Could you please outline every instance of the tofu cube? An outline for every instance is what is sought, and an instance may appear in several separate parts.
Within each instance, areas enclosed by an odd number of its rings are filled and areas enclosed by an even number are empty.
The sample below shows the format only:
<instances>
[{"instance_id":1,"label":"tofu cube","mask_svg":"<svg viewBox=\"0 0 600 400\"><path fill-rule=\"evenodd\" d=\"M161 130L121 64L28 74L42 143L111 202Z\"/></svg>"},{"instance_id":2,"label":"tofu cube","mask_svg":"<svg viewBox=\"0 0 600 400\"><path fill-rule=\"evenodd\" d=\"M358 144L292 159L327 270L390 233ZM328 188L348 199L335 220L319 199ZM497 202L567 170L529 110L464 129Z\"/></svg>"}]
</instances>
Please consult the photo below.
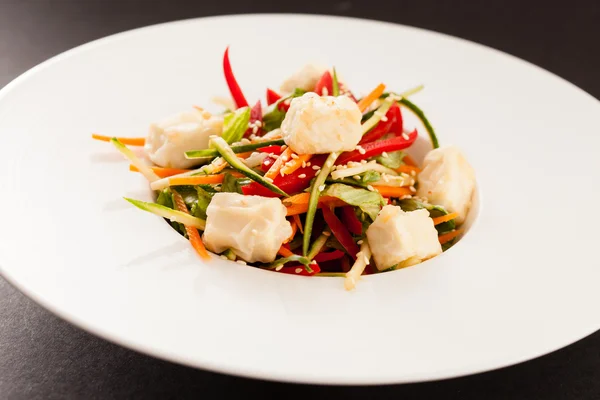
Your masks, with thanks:
<instances>
[{"instance_id":1,"label":"tofu cube","mask_svg":"<svg viewBox=\"0 0 600 400\"><path fill-rule=\"evenodd\" d=\"M381 271L396 265L403 267L416 264L442 253L442 248L438 240L438 233L427 210L421 209L405 213L399 206L388 205L382 208L375 221L368 228L366 234L377 268Z\"/></svg>"},{"instance_id":2,"label":"tofu cube","mask_svg":"<svg viewBox=\"0 0 600 400\"><path fill-rule=\"evenodd\" d=\"M144 148L147 155L153 163L161 167L188 168L198 164L200 160L187 159L184 153L188 151L208 148L209 136L214 135L221 135L223 127L223 117L211 115L208 111L193 110L188 112L183 112L170 116L159 122L151 124Z\"/></svg>"},{"instance_id":3,"label":"tofu cube","mask_svg":"<svg viewBox=\"0 0 600 400\"><path fill-rule=\"evenodd\" d=\"M272 262L276 258L277 252L283 243L292 233L291 225L286 219L286 208L278 198L269 198L258 196L246 196L236 193L226 193L222 192L214 195L207 209L206 227L203 236L203 241L209 250L218 254L230 248L238 257L248 262Z\"/></svg>"},{"instance_id":4,"label":"tofu cube","mask_svg":"<svg viewBox=\"0 0 600 400\"><path fill-rule=\"evenodd\" d=\"M312 92L293 99L281 126L282 135L285 142L293 151L299 154L324 154L333 152L350 151L354 150L362 137L361 121L362 115L356 103L346 96L320 96Z\"/></svg>"},{"instance_id":5,"label":"tofu cube","mask_svg":"<svg viewBox=\"0 0 600 400\"><path fill-rule=\"evenodd\" d=\"M463 223L471 206L476 183L474 170L457 147L449 146L432 150L425 157L422 170L418 177L417 196L427 198L430 203L443 206L449 212L458 213L457 224Z\"/></svg>"}]
</instances>

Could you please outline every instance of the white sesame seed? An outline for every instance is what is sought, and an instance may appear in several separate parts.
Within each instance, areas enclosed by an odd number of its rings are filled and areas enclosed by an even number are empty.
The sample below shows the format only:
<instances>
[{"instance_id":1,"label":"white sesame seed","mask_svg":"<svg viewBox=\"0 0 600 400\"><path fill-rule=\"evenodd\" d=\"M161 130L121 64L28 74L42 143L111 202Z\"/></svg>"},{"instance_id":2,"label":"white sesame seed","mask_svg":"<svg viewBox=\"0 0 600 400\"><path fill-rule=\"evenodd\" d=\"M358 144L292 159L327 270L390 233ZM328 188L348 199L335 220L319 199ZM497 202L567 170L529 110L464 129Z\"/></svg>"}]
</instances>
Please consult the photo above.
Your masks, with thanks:
<instances>
[{"instance_id":1,"label":"white sesame seed","mask_svg":"<svg viewBox=\"0 0 600 400\"><path fill-rule=\"evenodd\" d=\"M282 168L279 173L281 174L279 175L283 177L285 174Z\"/></svg>"},{"instance_id":2,"label":"white sesame seed","mask_svg":"<svg viewBox=\"0 0 600 400\"><path fill-rule=\"evenodd\" d=\"M315 173L315 176L318 176L320 172L320 169L316 171L318 172Z\"/></svg>"},{"instance_id":3,"label":"white sesame seed","mask_svg":"<svg viewBox=\"0 0 600 400\"><path fill-rule=\"evenodd\" d=\"M269 166L271 163L271 161L269 160L265 160L264 163L265 166Z\"/></svg>"},{"instance_id":4,"label":"white sesame seed","mask_svg":"<svg viewBox=\"0 0 600 400\"><path fill-rule=\"evenodd\" d=\"M317 165L311 167L313 168L311 169L316 170L320 170L320 167Z\"/></svg>"},{"instance_id":5,"label":"white sesame seed","mask_svg":"<svg viewBox=\"0 0 600 400\"><path fill-rule=\"evenodd\" d=\"M311 165L311 162L307 162L306 165L308 167L312 166Z\"/></svg>"},{"instance_id":6,"label":"white sesame seed","mask_svg":"<svg viewBox=\"0 0 600 400\"><path fill-rule=\"evenodd\" d=\"M361 164L367 164L367 161L365 160L361 160Z\"/></svg>"},{"instance_id":7,"label":"white sesame seed","mask_svg":"<svg viewBox=\"0 0 600 400\"><path fill-rule=\"evenodd\" d=\"M258 235L258 230L256 229L252 229L251 231L252 235L256 235L254 236Z\"/></svg>"},{"instance_id":8,"label":"white sesame seed","mask_svg":"<svg viewBox=\"0 0 600 400\"><path fill-rule=\"evenodd\" d=\"M243 144L250 144L250 140L246 138L242 138L240 142Z\"/></svg>"},{"instance_id":9,"label":"white sesame seed","mask_svg":"<svg viewBox=\"0 0 600 400\"><path fill-rule=\"evenodd\" d=\"M285 161L289 161L289 157L287 156L282 156L282 160Z\"/></svg>"},{"instance_id":10,"label":"white sesame seed","mask_svg":"<svg viewBox=\"0 0 600 400\"><path fill-rule=\"evenodd\" d=\"M311 263L311 264L316 265L317 263L317 261L316 260L312 260Z\"/></svg>"},{"instance_id":11,"label":"white sesame seed","mask_svg":"<svg viewBox=\"0 0 600 400\"><path fill-rule=\"evenodd\" d=\"M220 258L224 260L229 260L228 257L227 257L224 255L220 255Z\"/></svg>"},{"instance_id":12,"label":"white sesame seed","mask_svg":"<svg viewBox=\"0 0 600 400\"><path fill-rule=\"evenodd\" d=\"M358 180L360 180L361 177L359 175L355 175L354 174L353 179Z\"/></svg>"},{"instance_id":13,"label":"white sesame seed","mask_svg":"<svg viewBox=\"0 0 600 400\"><path fill-rule=\"evenodd\" d=\"M374 187L372 185L368 185L367 188L367 189L371 191L375 191Z\"/></svg>"},{"instance_id":14,"label":"white sesame seed","mask_svg":"<svg viewBox=\"0 0 600 400\"><path fill-rule=\"evenodd\" d=\"M323 87L322 92L322 96L328 96L329 92L328 93L328 89L327 87Z\"/></svg>"},{"instance_id":15,"label":"white sesame seed","mask_svg":"<svg viewBox=\"0 0 600 400\"><path fill-rule=\"evenodd\" d=\"M384 158L388 158L389 156L389 154L388 153L384 151L383 153L382 151L382 155Z\"/></svg>"},{"instance_id":16,"label":"white sesame seed","mask_svg":"<svg viewBox=\"0 0 600 400\"><path fill-rule=\"evenodd\" d=\"M409 199L413 196L409 195L405 195L400 198L401 200L408 199Z\"/></svg>"},{"instance_id":17,"label":"white sesame seed","mask_svg":"<svg viewBox=\"0 0 600 400\"><path fill-rule=\"evenodd\" d=\"M414 186L410 186L409 188L412 192L416 192L416 190Z\"/></svg>"},{"instance_id":18,"label":"white sesame seed","mask_svg":"<svg viewBox=\"0 0 600 400\"><path fill-rule=\"evenodd\" d=\"M321 192L325 189L325 185L323 184L324 185L320 185L318 189L319 189L320 193Z\"/></svg>"},{"instance_id":19,"label":"white sesame seed","mask_svg":"<svg viewBox=\"0 0 600 400\"><path fill-rule=\"evenodd\" d=\"M408 135L406 133L402 133L402 135L403 139L408 140L410 139Z\"/></svg>"},{"instance_id":20,"label":"white sesame seed","mask_svg":"<svg viewBox=\"0 0 600 400\"><path fill-rule=\"evenodd\" d=\"M299 177L298 178L302 179L306 178L306 174L301 174L297 176Z\"/></svg>"},{"instance_id":21,"label":"white sesame seed","mask_svg":"<svg viewBox=\"0 0 600 400\"><path fill-rule=\"evenodd\" d=\"M262 126L262 122L260 120L256 120L255 122L255 126L260 127Z\"/></svg>"},{"instance_id":22,"label":"white sesame seed","mask_svg":"<svg viewBox=\"0 0 600 400\"><path fill-rule=\"evenodd\" d=\"M282 145L281 147L281 151L285 151L283 150L287 149L288 146L286 145Z\"/></svg>"},{"instance_id":23,"label":"white sesame seed","mask_svg":"<svg viewBox=\"0 0 600 400\"><path fill-rule=\"evenodd\" d=\"M358 245L362 245L363 244L363 240L359 240L357 243Z\"/></svg>"},{"instance_id":24,"label":"white sesame seed","mask_svg":"<svg viewBox=\"0 0 600 400\"><path fill-rule=\"evenodd\" d=\"M298 155L294 153L293 152L291 156L292 158L293 159L298 159Z\"/></svg>"},{"instance_id":25,"label":"white sesame seed","mask_svg":"<svg viewBox=\"0 0 600 400\"><path fill-rule=\"evenodd\" d=\"M279 265L275 268L276 271L280 271L283 267L283 264Z\"/></svg>"},{"instance_id":26,"label":"white sesame seed","mask_svg":"<svg viewBox=\"0 0 600 400\"><path fill-rule=\"evenodd\" d=\"M304 161L302 161L302 168L305 168L306 166L306 162Z\"/></svg>"},{"instance_id":27,"label":"white sesame seed","mask_svg":"<svg viewBox=\"0 0 600 400\"><path fill-rule=\"evenodd\" d=\"M247 263L245 261L241 260L240 260L235 261L239 264L243 265L247 265Z\"/></svg>"},{"instance_id":28,"label":"white sesame seed","mask_svg":"<svg viewBox=\"0 0 600 400\"><path fill-rule=\"evenodd\" d=\"M258 132L258 127L256 126L255 125L252 129L252 133L255 134Z\"/></svg>"},{"instance_id":29,"label":"white sesame seed","mask_svg":"<svg viewBox=\"0 0 600 400\"><path fill-rule=\"evenodd\" d=\"M381 117L381 121L386 122L388 121L387 115L386 117L385 115Z\"/></svg>"},{"instance_id":30,"label":"white sesame seed","mask_svg":"<svg viewBox=\"0 0 600 400\"><path fill-rule=\"evenodd\" d=\"M273 183L273 179L269 177L263 177L263 179L271 183Z\"/></svg>"},{"instance_id":31,"label":"white sesame seed","mask_svg":"<svg viewBox=\"0 0 600 400\"><path fill-rule=\"evenodd\" d=\"M389 182L390 179L388 175L386 174L382 174L382 178L385 182Z\"/></svg>"}]
</instances>

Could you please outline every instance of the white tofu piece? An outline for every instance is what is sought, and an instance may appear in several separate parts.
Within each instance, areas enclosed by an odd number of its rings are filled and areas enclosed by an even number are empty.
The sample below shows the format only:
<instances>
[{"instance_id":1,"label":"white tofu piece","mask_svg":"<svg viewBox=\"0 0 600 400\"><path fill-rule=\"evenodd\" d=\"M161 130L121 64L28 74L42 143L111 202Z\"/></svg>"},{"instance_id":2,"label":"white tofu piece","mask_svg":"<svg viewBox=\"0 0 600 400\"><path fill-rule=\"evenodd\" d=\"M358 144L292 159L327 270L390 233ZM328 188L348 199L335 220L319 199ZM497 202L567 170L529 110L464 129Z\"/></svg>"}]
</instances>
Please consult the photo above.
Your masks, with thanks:
<instances>
[{"instance_id":1,"label":"white tofu piece","mask_svg":"<svg viewBox=\"0 0 600 400\"><path fill-rule=\"evenodd\" d=\"M183 112L170 116L159 122L151 124L144 148L151 161L160 167L188 168L198 164L200 160L191 160L186 158L184 152L208 148L209 139L210 135L221 135L223 128L223 117L213 115L206 111L193 110L188 112Z\"/></svg>"},{"instance_id":2,"label":"white tofu piece","mask_svg":"<svg viewBox=\"0 0 600 400\"><path fill-rule=\"evenodd\" d=\"M432 150L425 157L421 171L418 177L418 196L427 198L430 203L444 206L448 212L455 212L459 215L456 220L457 224L463 223L471 206L476 183L475 178L475 172L458 148L453 146L447 146Z\"/></svg>"},{"instance_id":3,"label":"white tofu piece","mask_svg":"<svg viewBox=\"0 0 600 400\"><path fill-rule=\"evenodd\" d=\"M368 228L366 234L378 270L384 270L398 264L402 267L410 266L431 258L443 252L438 239L438 234L426 208L405 213L399 206L385 205L374 222Z\"/></svg>"},{"instance_id":4,"label":"white tofu piece","mask_svg":"<svg viewBox=\"0 0 600 400\"><path fill-rule=\"evenodd\" d=\"M297 87L306 91L313 91L318 81L328 68L323 67L323 66L311 64L307 64L296 72L282 83L280 90L283 95L286 95L293 92Z\"/></svg>"},{"instance_id":5,"label":"white tofu piece","mask_svg":"<svg viewBox=\"0 0 600 400\"><path fill-rule=\"evenodd\" d=\"M362 115L356 103L346 96L320 96L312 92L293 99L281 126L282 135L285 142L293 151L299 154L321 154L354 150L362 137L361 121Z\"/></svg>"},{"instance_id":6,"label":"white tofu piece","mask_svg":"<svg viewBox=\"0 0 600 400\"><path fill-rule=\"evenodd\" d=\"M212 199L207 209L206 227L203 236L203 240L207 248L212 252L220 253L230 248L239 257L248 262L272 262L276 258L277 252L283 243L292 233L292 227L286 219L286 208L278 198L270 198L258 196L246 196L236 193L216 193Z\"/></svg>"}]
</instances>

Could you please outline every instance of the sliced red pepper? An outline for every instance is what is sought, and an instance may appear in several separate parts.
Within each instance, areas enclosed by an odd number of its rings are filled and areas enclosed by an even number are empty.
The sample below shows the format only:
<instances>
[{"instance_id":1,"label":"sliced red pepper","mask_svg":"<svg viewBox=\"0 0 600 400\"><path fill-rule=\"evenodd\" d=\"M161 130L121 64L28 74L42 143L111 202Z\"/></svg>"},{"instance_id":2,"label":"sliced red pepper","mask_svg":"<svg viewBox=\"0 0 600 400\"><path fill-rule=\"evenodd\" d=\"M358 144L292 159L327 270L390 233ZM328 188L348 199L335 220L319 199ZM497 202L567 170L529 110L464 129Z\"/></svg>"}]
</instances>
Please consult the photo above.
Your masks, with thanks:
<instances>
[{"instance_id":1,"label":"sliced red pepper","mask_svg":"<svg viewBox=\"0 0 600 400\"><path fill-rule=\"evenodd\" d=\"M359 251L359 247L355 242L347 228L345 226L338 218L332 210L328 207L323 207L322 210L323 216L332 233L343 247L345 248L348 253L355 261L356 255Z\"/></svg>"},{"instance_id":2,"label":"sliced red pepper","mask_svg":"<svg viewBox=\"0 0 600 400\"><path fill-rule=\"evenodd\" d=\"M400 107L396 104L394 104L389 110L393 112L392 117L394 120L394 125L390 130L390 131L395 133L397 137L398 136L401 136L403 132L404 127L403 126L403 119Z\"/></svg>"},{"instance_id":3,"label":"sliced red pepper","mask_svg":"<svg viewBox=\"0 0 600 400\"><path fill-rule=\"evenodd\" d=\"M351 161L360 161L372 157L377 156L384 152L392 152L405 149L411 146L415 141L418 135L417 130L416 129L404 137L404 135L388 139L372 142L361 145L364 150L363 154L357 150L341 154L337 160L336 164L345 164Z\"/></svg>"},{"instance_id":4,"label":"sliced red pepper","mask_svg":"<svg viewBox=\"0 0 600 400\"><path fill-rule=\"evenodd\" d=\"M355 210L354 212L354 207L350 206L346 206L341 208L342 215L342 219L345 224L348 228L349 231L353 234L358 235L362 234L363 227L361 222L356 215Z\"/></svg>"},{"instance_id":5,"label":"sliced red pepper","mask_svg":"<svg viewBox=\"0 0 600 400\"><path fill-rule=\"evenodd\" d=\"M343 251L337 250L333 250L335 251L327 252L322 252L318 254L314 257L314 260L320 263L328 261L340 259L340 258L344 257L345 253Z\"/></svg>"},{"instance_id":6,"label":"sliced red pepper","mask_svg":"<svg viewBox=\"0 0 600 400\"><path fill-rule=\"evenodd\" d=\"M266 97L267 105L271 105L273 104L282 98L283 97L271 89L267 88L266 95Z\"/></svg>"},{"instance_id":7,"label":"sliced red pepper","mask_svg":"<svg viewBox=\"0 0 600 400\"><path fill-rule=\"evenodd\" d=\"M257 149L258 152L262 152L264 153L280 155L282 152L282 146L276 145L271 145L273 146L268 146Z\"/></svg>"},{"instance_id":8,"label":"sliced red pepper","mask_svg":"<svg viewBox=\"0 0 600 400\"><path fill-rule=\"evenodd\" d=\"M227 47L224 54L223 61L223 66L225 78L227 84L235 104L237 108L245 107L249 105L245 98L233 73L230 62L228 53L229 47Z\"/></svg>"},{"instance_id":9,"label":"sliced red pepper","mask_svg":"<svg viewBox=\"0 0 600 400\"><path fill-rule=\"evenodd\" d=\"M327 89L327 93L328 95L332 95L333 91L333 79L331 73L327 70L321 77L317 83L315 87L314 92L318 94L319 95L323 95L323 89L325 88Z\"/></svg>"},{"instance_id":10,"label":"sliced red pepper","mask_svg":"<svg viewBox=\"0 0 600 400\"><path fill-rule=\"evenodd\" d=\"M289 263L277 272L296 275L305 276L312 276L316 274L321 272L320 266L316 263L309 264L311 269L312 269L312 273L307 271L304 265L300 264L293 264Z\"/></svg>"},{"instance_id":11,"label":"sliced red pepper","mask_svg":"<svg viewBox=\"0 0 600 400\"><path fill-rule=\"evenodd\" d=\"M390 107L390 108L386 114L386 121L380 120L375 127L368 132L364 135L359 143L360 145L378 140L386 134L393 130L395 133L396 115L396 110L399 110L399 107L395 104Z\"/></svg>"},{"instance_id":12,"label":"sliced red pepper","mask_svg":"<svg viewBox=\"0 0 600 400\"><path fill-rule=\"evenodd\" d=\"M285 192L291 194L297 193L305 189L310 185L310 181L315 175L317 171L312 168L316 165L321 167L324 163L328 155L317 155L310 159L311 166L302 167L298 169L291 174L282 176L278 174L274 179L273 184L275 185ZM243 195L258 195L266 197L279 197L281 196L263 186L255 182L254 182L242 187ZM265 165L265 161L263 161L262 169L269 168L272 163L275 159L268 157L265 160L271 159L271 163L269 165Z\"/></svg>"},{"instance_id":13,"label":"sliced red pepper","mask_svg":"<svg viewBox=\"0 0 600 400\"><path fill-rule=\"evenodd\" d=\"M350 263L347 256L344 256L341 260L341 264L342 272L346 273L350 271L351 267Z\"/></svg>"},{"instance_id":14,"label":"sliced red pepper","mask_svg":"<svg viewBox=\"0 0 600 400\"><path fill-rule=\"evenodd\" d=\"M249 122L252 123L258 121L262 122L263 113L262 112L262 106L260 100L251 108ZM252 128L248 128L244 134L244 138L250 136L253 132ZM258 127L256 134L257 136L261 136L262 134L262 128Z\"/></svg>"}]
</instances>

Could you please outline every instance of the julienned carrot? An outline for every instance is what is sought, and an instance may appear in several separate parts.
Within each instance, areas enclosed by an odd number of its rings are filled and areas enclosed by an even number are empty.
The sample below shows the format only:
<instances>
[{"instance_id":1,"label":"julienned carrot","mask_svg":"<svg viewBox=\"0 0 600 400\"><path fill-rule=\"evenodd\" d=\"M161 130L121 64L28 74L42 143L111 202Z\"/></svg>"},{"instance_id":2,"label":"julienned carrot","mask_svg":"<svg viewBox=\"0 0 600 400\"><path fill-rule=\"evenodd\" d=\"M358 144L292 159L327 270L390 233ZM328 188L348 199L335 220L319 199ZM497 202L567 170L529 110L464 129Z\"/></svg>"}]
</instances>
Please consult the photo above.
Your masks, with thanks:
<instances>
[{"instance_id":1,"label":"julienned carrot","mask_svg":"<svg viewBox=\"0 0 600 400\"><path fill-rule=\"evenodd\" d=\"M367 108L370 105L382 95L385 89L385 85L381 82L374 90L365 97L358 102L358 106L361 112L364 112Z\"/></svg>"},{"instance_id":2,"label":"julienned carrot","mask_svg":"<svg viewBox=\"0 0 600 400\"><path fill-rule=\"evenodd\" d=\"M291 196L287 198L283 199L283 204L287 207L292 206L298 204L307 204L310 197L310 194L306 192L303 192L296 195Z\"/></svg>"},{"instance_id":3,"label":"julienned carrot","mask_svg":"<svg viewBox=\"0 0 600 400\"><path fill-rule=\"evenodd\" d=\"M294 237L297 232L298 228L297 224L296 224L295 220L290 221L290 222L292 229L292 233L284 242L284 243L288 243L293 240Z\"/></svg>"},{"instance_id":4,"label":"julienned carrot","mask_svg":"<svg viewBox=\"0 0 600 400\"><path fill-rule=\"evenodd\" d=\"M318 204L318 208L322 208L325 205L329 207L341 207L347 204L341 200L334 197L324 196L319 199ZM308 210L308 202L304 203L298 203L291 205L287 207L287 216L297 215L306 213Z\"/></svg>"},{"instance_id":5,"label":"julienned carrot","mask_svg":"<svg viewBox=\"0 0 600 400\"><path fill-rule=\"evenodd\" d=\"M447 222L454 219L458 217L458 214L456 213L450 213L439 217L433 218L433 222L435 226L436 225L446 222Z\"/></svg>"},{"instance_id":6,"label":"julienned carrot","mask_svg":"<svg viewBox=\"0 0 600 400\"><path fill-rule=\"evenodd\" d=\"M193 185L212 184L218 184L223 182L225 174L216 174L214 175L196 175L192 176L176 177L169 179L169 186ZM232 172L231 174L236 177L240 177L244 175L236 172Z\"/></svg>"},{"instance_id":7,"label":"julienned carrot","mask_svg":"<svg viewBox=\"0 0 600 400\"><path fill-rule=\"evenodd\" d=\"M199 255L201 257L206 260L211 259L204 245L196 228L184 225L190 242L193 247ZM177 209L182 212L189 214L187 207L182 197L178 192L172 191L173 198Z\"/></svg>"},{"instance_id":8,"label":"julienned carrot","mask_svg":"<svg viewBox=\"0 0 600 400\"><path fill-rule=\"evenodd\" d=\"M408 187L401 187L381 186L374 186L374 189L378 191L382 196L387 197L400 198L407 195L411 195L415 193Z\"/></svg>"},{"instance_id":9,"label":"julienned carrot","mask_svg":"<svg viewBox=\"0 0 600 400\"><path fill-rule=\"evenodd\" d=\"M118 138L117 138L121 143L125 145L138 146L144 146L145 142L145 138L124 138L120 137ZM96 134L92 134L92 139L108 142L112 139L112 138L113 137Z\"/></svg>"},{"instance_id":10,"label":"julienned carrot","mask_svg":"<svg viewBox=\"0 0 600 400\"><path fill-rule=\"evenodd\" d=\"M294 253L286 247L283 244L278 251L278 254L284 257L287 257L294 256Z\"/></svg>"},{"instance_id":11,"label":"julienned carrot","mask_svg":"<svg viewBox=\"0 0 600 400\"><path fill-rule=\"evenodd\" d=\"M281 168L281 172L285 175L291 174L301 167L312 158L312 154L303 154L297 156L297 159L292 156L292 160L289 161Z\"/></svg>"},{"instance_id":12,"label":"julienned carrot","mask_svg":"<svg viewBox=\"0 0 600 400\"><path fill-rule=\"evenodd\" d=\"M461 228L456 230L452 231L439 236L438 239L440 243L440 244L444 244L459 236L462 232Z\"/></svg>"},{"instance_id":13,"label":"julienned carrot","mask_svg":"<svg viewBox=\"0 0 600 400\"><path fill-rule=\"evenodd\" d=\"M283 152L277 159L273 164L269 170L265 173L264 177L267 178L274 179L279 173L281 169L286 162L290 160L292 152L288 146Z\"/></svg>"},{"instance_id":14,"label":"julienned carrot","mask_svg":"<svg viewBox=\"0 0 600 400\"><path fill-rule=\"evenodd\" d=\"M303 226L299 215L297 214L295 214L292 216L294 221L298 228L298 229L302 235L304 232Z\"/></svg>"},{"instance_id":15,"label":"julienned carrot","mask_svg":"<svg viewBox=\"0 0 600 400\"><path fill-rule=\"evenodd\" d=\"M420 173L420 169L417 167L412 165L404 164L406 165L401 165L399 168L395 169L395 171L401 173L412 174L413 172L416 174Z\"/></svg>"},{"instance_id":16,"label":"julienned carrot","mask_svg":"<svg viewBox=\"0 0 600 400\"><path fill-rule=\"evenodd\" d=\"M415 161L411 156L407 154L403 157L403 161L406 165L416 167L418 167L416 162Z\"/></svg>"},{"instance_id":17,"label":"julienned carrot","mask_svg":"<svg viewBox=\"0 0 600 400\"><path fill-rule=\"evenodd\" d=\"M150 168L160 177L163 178L183 173L190 171L191 170L184 169L170 168L158 167L155 166ZM139 169L135 166L131 164L130 163L129 169L130 171L135 172L139 172Z\"/></svg>"}]
</instances>

